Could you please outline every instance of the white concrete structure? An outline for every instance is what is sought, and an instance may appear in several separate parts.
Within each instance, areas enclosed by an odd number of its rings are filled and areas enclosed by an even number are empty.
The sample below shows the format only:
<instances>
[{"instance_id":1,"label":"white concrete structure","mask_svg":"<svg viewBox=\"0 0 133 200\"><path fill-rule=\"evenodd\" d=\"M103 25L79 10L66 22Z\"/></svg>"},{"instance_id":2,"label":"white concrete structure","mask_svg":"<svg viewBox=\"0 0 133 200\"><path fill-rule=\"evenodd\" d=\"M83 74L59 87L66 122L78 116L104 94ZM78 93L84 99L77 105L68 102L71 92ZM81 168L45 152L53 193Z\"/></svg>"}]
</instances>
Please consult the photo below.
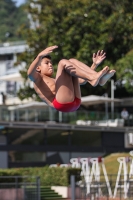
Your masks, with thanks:
<instances>
[{"instance_id":1,"label":"white concrete structure","mask_svg":"<svg viewBox=\"0 0 133 200\"><path fill-rule=\"evenodd\" d=\"M0 68L1 66L0 75L0 93L4 93L2 94L6 95L6 104L11 105L9 104L14 104L14 96L16 99L16 93L19 89L19 88L23 86L23 80L19 72L21 69L25 67L25 63L23 62L19 64L16 67L15 63L17 62L17 56L22 53L28 49L28 45L23 41L22 42L6 43L0 44ZM1 94L0 103L1 104L3 104L2 97L3 97ZM10 98L10 102L9 100ZM20 104L20 101L19 102Z\"/></svg>"}]
</instances>

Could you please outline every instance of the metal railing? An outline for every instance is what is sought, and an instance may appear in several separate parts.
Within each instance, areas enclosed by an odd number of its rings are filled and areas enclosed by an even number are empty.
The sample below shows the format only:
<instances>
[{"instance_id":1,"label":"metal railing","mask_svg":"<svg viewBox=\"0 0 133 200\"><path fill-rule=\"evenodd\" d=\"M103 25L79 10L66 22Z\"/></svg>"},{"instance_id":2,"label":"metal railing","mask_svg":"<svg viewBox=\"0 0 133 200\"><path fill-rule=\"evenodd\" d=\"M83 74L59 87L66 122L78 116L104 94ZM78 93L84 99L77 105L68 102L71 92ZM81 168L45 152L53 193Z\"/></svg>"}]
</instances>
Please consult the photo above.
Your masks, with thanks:
<instances>
[{"instance_id":1,"label":"metal railing","mask_svg":"<svg viewBox=\"0 0 133 200\"><path fill-rule=\"evenodd\" d=\"M105 113L103 112L99 112L95 111L91 112L87 111L77 111L70 113L61 113L53 109L51 109L48 107L32 109L28 108L19 109L17 106L15 109L15 105L10 111L8 108L8 106L4 105L0 109L0 120L3 121L24 121L35 122L53 121L67 123L72 122L70 123L76 124L77 120L81 120L86 122L89 120L93 124L94 122L98 122L100 120L106 120L105 117ZM115 113L114 119L119 118L120 120L120 113ZM133 120L133 119L131 120L132 122ZM109 119L111 119L110 117Z\"/></svg>"},{"instance_id":2,"label":"metal railing","mask_svg":"<svg viewBox=\"0 0 133 200\"><path fill-rule=\"evenodd\" d=\"M0 47L11 46L25 45L26 45L26 41L18 41L14 42L10 42L0 43Z\"/></svg>"},{"instance_id":3,"label":"metal railing","mask_svg":"<svg viewBox=\"0 0 133 200\"><path fill-rule=\"evenodd\" d=\"M94 175L93 173L93 176L83 175L79 177L80 176L71 175L70 180L70 187L68 187L68 194L67 199L74 200L128 200L132 200L133 198L133 179L128 175L123 174L119 177L119 181L116 177L116 175L108 175L108 177L103 175ZM39 177L21 176L0 176L0 200L39 200L41 199L40 192L40 179Z\"/></svg>"},{"instance_id":4,"label":"metal railing","mask_svg":"<svg viewBox=\"0 0 133 200\"><path fill-rule=\"evenodd\" d=\"M0 200L40 200L40 179L39 177L21 176L0 176Z\"/></svg>"},{"instance_id":5,"label":"metal railing","mask_svg":"<svg viewBox=\"0 0 133 200\"><path fill-rule=\"evenodd\" d=\"M71 187L70 186L69 196L68 198L72 200L77 200L75 199L82 200L80 199L85 200L132 200L133 198L133 179L130 179L128 175L127 174L127 179L125 180L124 176L121 176L119 180L120 181L116 180L116 175L109 175L107 181L106 177L102 176L95 176L92 180L90 176L84 176L81 181L76 182L77 177L73 175L72 175L70 179Z\"/></svg>"}]
</instances>

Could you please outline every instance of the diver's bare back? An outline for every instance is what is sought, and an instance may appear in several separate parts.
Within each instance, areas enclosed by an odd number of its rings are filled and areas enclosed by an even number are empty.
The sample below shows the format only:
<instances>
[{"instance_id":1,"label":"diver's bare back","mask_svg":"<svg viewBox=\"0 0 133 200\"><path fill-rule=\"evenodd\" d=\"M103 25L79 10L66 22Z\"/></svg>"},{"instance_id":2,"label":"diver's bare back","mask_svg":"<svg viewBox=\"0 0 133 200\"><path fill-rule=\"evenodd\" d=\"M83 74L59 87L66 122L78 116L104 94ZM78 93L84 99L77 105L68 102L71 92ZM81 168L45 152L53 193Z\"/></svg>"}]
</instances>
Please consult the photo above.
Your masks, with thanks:
<instances>
[{"instance_id":1,"label":"diver's bare back","mask_svg":"<svg viewBox=\"0 0 133 200\"><path fill-rule=\"evenodd\" d=\"M44 77L46 78L41 79L43 78L39 78L38 80L34 81L34 88L36 92L42 100L48 104L49 106L54 107L52 102L55 97L55 79L54 79L50 77Z\"/></svg>"}]
</instances>

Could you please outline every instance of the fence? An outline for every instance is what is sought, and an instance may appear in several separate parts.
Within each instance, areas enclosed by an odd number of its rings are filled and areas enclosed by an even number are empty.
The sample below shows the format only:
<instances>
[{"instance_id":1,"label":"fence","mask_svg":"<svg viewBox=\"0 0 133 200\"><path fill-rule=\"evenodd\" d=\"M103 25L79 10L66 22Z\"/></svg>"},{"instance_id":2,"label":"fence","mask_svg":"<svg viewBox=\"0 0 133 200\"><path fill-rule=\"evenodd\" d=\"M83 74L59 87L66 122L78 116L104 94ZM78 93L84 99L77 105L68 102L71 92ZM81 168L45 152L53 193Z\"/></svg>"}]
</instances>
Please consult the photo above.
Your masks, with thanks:
<instances>
[{"instance_id":1,"label":"fence","mask_svg":"<svg viewBox=\"0 0 133 200\"><path fill-rule=\"evenodd\" d=\"M40 179L39 177L19 176L0 176L0 200L40 200Z\"/></svg>"},{"instance_id":2,"label":"fence","mask_svg":"<svg viewBox=\"0 0 133 200\"><path fill-rule=\"evenodd\" d=\"M95 177L87 176L88 175L83 176L81 181L77 182L76 181L77 177L73 175L72 175L70 179L71 184L71 188L69 194L69 198L72 200L77 200L75 199L82 200L132 200L133 198L133 179L132 179L128 177L130 176L122 174L124 175L121 175L119 180L115 178L118 176L114 175L109 175L108 178L104 176L93 176Z\"/></svg>"},{"instance_id":3,"label":"fence","mask_svg":"<svg viewBox=\"0 0 133 200\"><path fill-rule=\"evenodd\" d=\"M105 117L105 112L96 111L78 110L74 112L70 112L66 113L59 112L48 107L44 107L43 110L41 106L39 109L39 105L42 106L43 106L42 102L39 103L34 105L37 107L35 108L25 107L25 105L21 105L14 107L9 107L6 105L0 108L0 120L3 121L24 121L35 122L54 121L59 122L68 123L70 122L75 124L77 120L90 121L93 123L93 122L101 120L107 120L106 115ZM121 117L119 112L115 112L114 115L114 119L118 118L122 118ZM127 120L127 125L133 124L133 119L129 119L131 120ZM112 119L111 117L111 113L108 113L108 119ZM8 99L12 99L11 97Z\"/></svg>"},{"instance_id":4,"label":"fence","mask_svg":"<svg viewBox=\"0 0 133 200\"><path fill-rule=\"evenodd\" d=\"M80 182L78 177L74 175L73 174L70 178L70 187L68 187L68 195L66 199L69 200L132 200L133 198L133 179L128 174L124 174L120 175L118 180L117 175L110 175L106 176L102 175L91 175L84 174L80 175ZM39 200L41 199L40 194L40 179L39 177L19 176L0 176L0 200Z\"/></svg>"}]
</instances>

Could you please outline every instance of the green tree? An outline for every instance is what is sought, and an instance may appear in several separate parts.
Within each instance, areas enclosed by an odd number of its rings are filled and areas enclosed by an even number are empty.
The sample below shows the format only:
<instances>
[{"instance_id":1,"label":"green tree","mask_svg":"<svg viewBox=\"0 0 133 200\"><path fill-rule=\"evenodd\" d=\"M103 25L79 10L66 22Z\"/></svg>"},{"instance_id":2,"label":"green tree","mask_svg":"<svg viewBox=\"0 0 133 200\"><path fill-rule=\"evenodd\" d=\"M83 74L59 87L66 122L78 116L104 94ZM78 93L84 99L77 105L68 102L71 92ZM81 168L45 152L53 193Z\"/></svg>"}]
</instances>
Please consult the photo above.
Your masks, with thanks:
<instances>
[{"instance_id":1,"label":"green tree","mask_svg":"<svg viewBox=\"0 0 133 200\"><path fill-rule=\"evenodd\" d=\"M28 25L27 22L27 14L24 10L23 7L25 6L16 7L15 3L11 0L0 0L0 42L15 41L24 39L23 35L19 31L20 26L24 25L22 24Z\"/></svg>"},{"instance_id":2,"label":"green tree","mask_svg":"<svg viewBox=\"0 0 133 200\"><path fill-rule=\"evenodd\" d=\"M31 50L26 52L20 57L28 64L25 70L21 72L23 77L27 78L27 69L30 63L37 54L42 50L48 46L53 45L59 45L59 50L52 54L53 59L53 63L57 64L60 58L69 58L74 57L84 62L90 66L92 62L92 53L97 51L98 49L102 49L107 52L107 58L101 66L106 65L110 66L110 68L116 68L117 72L114 78L117 79L117 75L121 79L122 74L124 69L130 68L132 72L133 65L127 66L123 65L120 71L119 69L119 65L116 65L118 60L120 64L122 59L126 59L125 55L132 50L133 26L132 17L133 19L132 9L133 11L133 2L130 0L115 1L93 0L77 0L73 1L69 0L65 1L59 0L50 0L48 1L40 0L36 1L30 0L27 6L28 12L31 13L32 17L34 21L39 20L39 24L37 25L35 29L24 29L23 35L27 34L27 42ZM96 88L92 88L89 84L82 86L82 95L97 94L103 94L106 90L109 93L110 84L109 83L104 87L97 86ZM26 81L25 83L25 88L21 89L18 94L21 99L31 97L34 93L29 95L29 87ZM38 11L37 7L31 7L30 3L34 3L36 5L40 4L41 8L41 12ZM25 92L25 96L21 96L23 91ZM101 70L100 66L97 70ZM128 83L127 89L129 89L129 85ZM133 79L132 75L130 78Z\"/></svg>"}]
</instances>

